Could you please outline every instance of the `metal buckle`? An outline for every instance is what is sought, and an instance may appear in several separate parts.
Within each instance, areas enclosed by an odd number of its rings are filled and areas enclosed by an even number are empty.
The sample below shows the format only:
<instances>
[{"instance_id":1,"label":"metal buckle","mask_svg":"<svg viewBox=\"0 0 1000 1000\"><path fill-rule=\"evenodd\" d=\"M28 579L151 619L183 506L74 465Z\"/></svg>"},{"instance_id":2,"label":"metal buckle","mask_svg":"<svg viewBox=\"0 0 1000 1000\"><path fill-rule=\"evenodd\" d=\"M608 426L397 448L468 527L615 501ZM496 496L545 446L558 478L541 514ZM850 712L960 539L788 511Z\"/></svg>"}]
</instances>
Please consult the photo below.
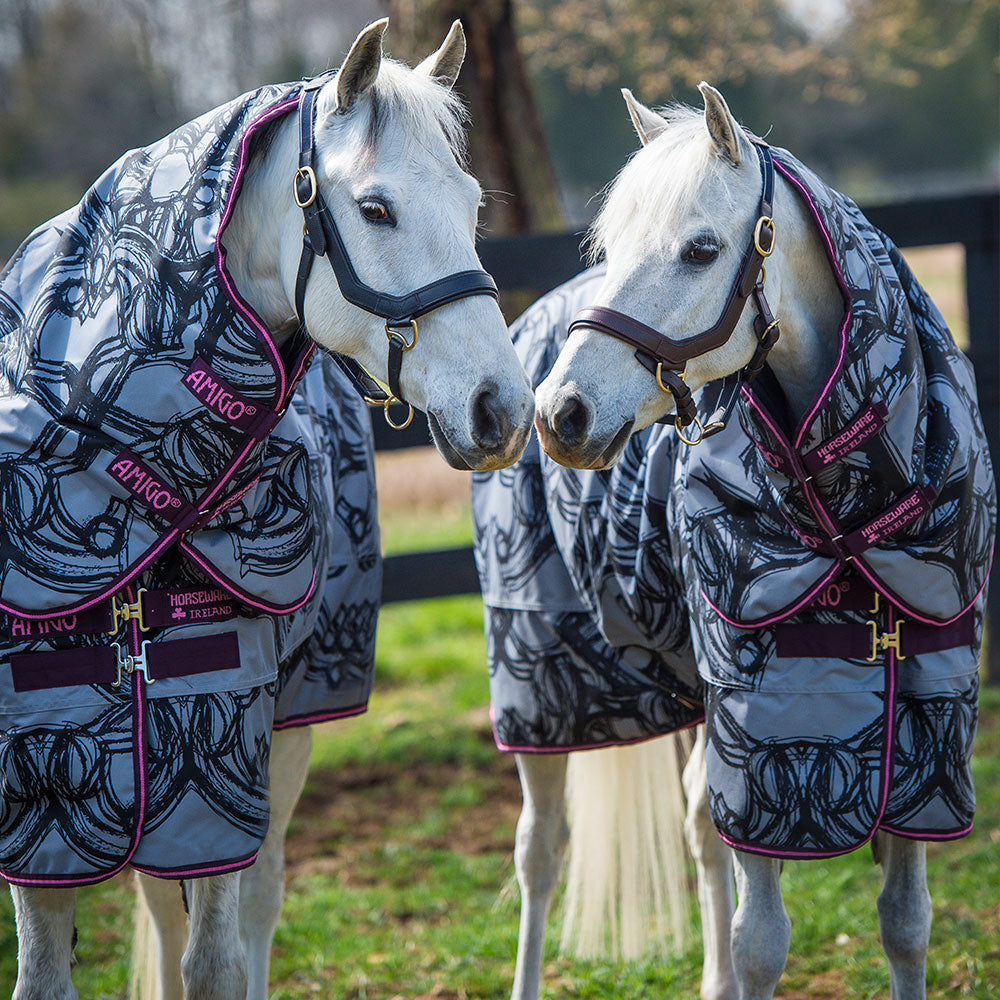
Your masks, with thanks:
<instances>
[{"instance_id":1,"label":"metal buckle","mask_svg":"<svg viewBox=\"0 0 1000 1000\"><path fill-rule=\"evenodd\" d=\"M898 659L903 661L907 658L901 651L901 637L900 630L906 619L901 618L896 623L894 631L890 633L879 633L879 627L876 621L870 619L867 623L872 630L872 655L867 658L867 662L873 662L878 658L879 652L885 653L890 649L894 650Z\"/></svg>"},{"instance_id":2,"label":"metal buckle","mask_svg":"<svg viewBox=\"0 0 1000 1000\"><path fill-rule=\"evenodd\" d=\"M131 604L127 603L119 603L116 597L111 597L112 621L112 627L106 634L115 635L118 631L121 624L135 619L141 632L149 632L149 628L145 623L143 603L143 596L146 592L146 588L140 588L135 602Z\"/></svg>"},{"instance_id":3,"label":"metal buckle","mask_svg":"<svg viewBox=\"0 0 1000 1000\"><path fill-rule=\"evenodd\" d=\"M708 436L710 436L716 432L725 428L725 423L722 421L717 421L711 422L706 425L702 423L696 414L692 422L697 426L699 432L697 437L691 438L686 437L684 431L684 426L681 422L680 417L676 417L674 423L675 430L680 440L687 445L692 447L698 445Z\"/></svg>"},{"instance_id":4,"label":"metal buckle","mask_svg":"<svg viewBox=\"0 0 1000 1000\"><path fill-rule=\"evenodd\" d=\"M410 319L406 323L390 325L388 319L385 323L385 330L387 337L391 342L394 338L400 342L402 351L406 352L412 349L416 345L418 337L418 325L416 319ZM407 325L411 327L413 335L412 340L408 343L397 327Z\"/></svg>"},{"instance_id":5,"label":"metal buckle","mask_svg":"<svg viewBox=\"0 0 1000 1000\"><path fill-rule=\"evenodd\" d=\"M300 208L304 209L312 205L316 199L318 192L318 185L316 176L312 167L307 165L298 168L294 177L293 186L293 192L296 203ZM300 199L298 185L298 181L303 178L310 180L310 192L308 198L304 201Z\"/></svg>"},{"instance_id":6,"label":"metal buckle","mask_svg":"<svg viewBox=\"0 0 1000 1000\"><path fill-rule=\"evenodd\" d=\"M137 655L122 649L121 643L113 643L116 654L117 674L116 681L111 685L116 688L120 686L123 678L123 673L131 675L137 672L141 673L147 684L154 684L156 680L149 675L149 668L146 659L146 648L151 644L147 641L143 641L140 646L140 651Z\"/></svg>"},{"instance_id":7,"label":"metal buckle","mask_svg":"<svg viewBox=\"0 0 1000 1000\"><path fill-rule=\"evenodd\" d=\"M769 257L773 252L775 243L776 231L774 221L771 217L762 216L758 218L754 231L753 238L755 248L760 255L765 258ZM770 247L766 250L760 246L760 239L764 225L769 227L771 234L771 242Z\"/></svg>"},{"instance_id":8,"label":"metal buckle","mask_svg":"<svg viewBox=\"0 0 1000 1000\"><path fill-rule=\"evenodd\" d=\"M664 384L662 380L663 362L658 362L655 374L657 383L663 392L672 394L673 390L668 386ZM686 380L687 374L686 365L679 375L679 379L683 382Z\"/></svg>"}]
</instances>

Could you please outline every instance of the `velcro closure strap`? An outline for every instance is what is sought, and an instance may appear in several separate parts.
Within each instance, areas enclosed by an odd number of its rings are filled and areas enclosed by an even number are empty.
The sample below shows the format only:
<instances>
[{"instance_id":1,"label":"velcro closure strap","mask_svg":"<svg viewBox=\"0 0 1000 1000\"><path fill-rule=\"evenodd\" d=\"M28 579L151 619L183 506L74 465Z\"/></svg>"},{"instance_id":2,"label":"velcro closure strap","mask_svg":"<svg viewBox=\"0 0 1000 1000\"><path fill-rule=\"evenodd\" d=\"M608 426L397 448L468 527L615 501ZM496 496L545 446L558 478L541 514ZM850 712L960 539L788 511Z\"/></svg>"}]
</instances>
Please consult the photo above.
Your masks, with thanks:
<instances>
[{"instance_id":1,"label":"velcro closure strap","mask_svg":"<svg viewBox=\"0 0 1000 1000\"><path fill-rule=\"evenodd\" d=\"M884 425L888 416L888 407L883 401L866 406L848 426L803 456L802 461L807 471L812 475L860 447L860 445L879 432Z\"/></svg>"},{"instance_id":2,"label":"velcro closure strap","mask_svg":"<svg viewBox=\"0 0 1000 1000\"><path fill-rule=\"evenodd\" d=\"M127 448L122 450L106 468L107 472L125 489L142 503L153 510L174 527L193 521L197 513L191 504Z\"/></svg>"},{"instance_id":3,"label":"velcro closure strap","mask_svg":"<svg viewBox=\"0 0 1000 1000\"><path fill-rule=\"evenodd\" d=\"M921 486L913 489L895 504L888 508L867 524L844 537L843 544L852 556L857 556L900 530L929 511L936 496L936 491L929 487Z\"/></svg>"},{"instance_id":4,"label":"velcro closure strap","mask_svg":"<svg viewBox=\"0 0 1000 1000\"><path fill-rule=\"evenodd\" d=\"M279 414L256 401L242 395L217 373L200 357L196 356L182 379L182 384L208 410L235 428L249 434L259 441L265 439L280 419Z\"/></svg>"},{"instance_id":5,"label":"velcro closure strap","mask_svg":"<svg viewBox=\"0 0 1000 1000\"><path fill-rule=\"evenodd\" d=\"M10 662L14 691L24 692L91 684L114 684L121 674L115 646L100 646L12 655ZM237 632L226 633L160 642L145 642L142 646L146 677L152 681L197 675L220 670L238 669L241 665Z\"/></svg>"},{"instance_id":6,"label":"velcro closure strap","mask_svg":"<svg viewBox=\"0 0 1000 1000\"><path fill-rule=\"evenodd\" d=\"M114 648L107 646L100 646L14 655L9 659L14 692L25 692L80 685L115 683L117 676L117 660Z\"/></svg>"}]
</instances>

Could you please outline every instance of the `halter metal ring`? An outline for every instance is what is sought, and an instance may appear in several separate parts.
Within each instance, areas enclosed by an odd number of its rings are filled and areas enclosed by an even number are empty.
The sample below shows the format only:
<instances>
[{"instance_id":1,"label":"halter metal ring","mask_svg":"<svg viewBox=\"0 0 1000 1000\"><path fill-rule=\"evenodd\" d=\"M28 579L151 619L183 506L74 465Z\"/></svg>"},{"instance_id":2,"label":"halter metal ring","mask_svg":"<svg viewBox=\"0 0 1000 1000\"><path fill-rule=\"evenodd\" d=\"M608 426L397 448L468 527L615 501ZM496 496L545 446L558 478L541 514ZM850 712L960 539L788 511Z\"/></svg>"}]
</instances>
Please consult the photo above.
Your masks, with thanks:
<instances>
[{"instance_id":1,"label":"halter metal ring","mask_svg":"<svg viewBox=\"0 0 1000 1000\"><path fill-rule=\"evenodd\" d=\"M665 385L662 379L663 363L658 361L655 374L657 383L661 390L667 393L672 393L672 390L669 386ZM685 381L687 374L686 365L682 372L680 372L679 377L682 382Z\"/></svg>"},{"instance_id":2,"label":"halter metal ring","mask_svg":"<svg viewBox=\"0 0 1000 1000\"><path fill-rule=\"evenodd\" d=\"M689 446L696 446L705 438L707 429L696 415L693 419L693 423L697 426L699 432L697 437L691 438L686 437L684 433L684 426L681 422L681 418L677 416L674 422L675 431L682 442Z\"/></svg>"},{"instance_id":3,"label":"halter metal ring","mask_svg":"<svg viewBox=\"0 0 1000 1000\"><path fill-rule=\"evenodd\" d=\"M304 209L312 205L316 199L318 192L318 187L316 175L311 166L306 165L298 168L295 175L293 186L293 192L296 203L300 208ZM308 179L310 183L310 191L308 197L303 201L299 195L298 181L301 179Z\"/></svg>"},{"instance_id":4,"label":"halter metal ring","mask_svg":"<svg viewBox=\"0 0 1000 1000\"><path fill-rule=\"evenodd\" d=\"M409 426L414 416L414 409L412 405L408 403L404 404L408 407L408 413L405 421L396 424L390 416L390 406L396 402L402 402L391 396L383 402L384 415L385 419L389 426L397 430L402 430Z\"/></svg>"},{"instance_id":5,"label":"halter metal ring","mask_svg":"<svg viewBox=\"0 0 1000 1000\"><path fill-rule=\"evenodd\" d=\"M416 319L409 319L408 323L412 330L412 340L407 343L406 339L400 332L396 325L391 326L388 320L385 324L385 330L388 340L395 338L401 343L401 350L405 352L409 351L416 345L418 337L418 325Z\"/></svg>"},{"instance_id":6,"label":"halter metal ring","mask_svg":"<svg viewBox=\"0 0 1000 1000\"><path fill-rule=\"evenodd\" d=\"M774 249L776 231L773 218L765 216L758 217L753 236L754 245L757 252L763 257L769 257ZM769 248L765 250L761 245L760 239L765 226L769 227L771 236L771 240Z\"/></svg>"}]
</instances>

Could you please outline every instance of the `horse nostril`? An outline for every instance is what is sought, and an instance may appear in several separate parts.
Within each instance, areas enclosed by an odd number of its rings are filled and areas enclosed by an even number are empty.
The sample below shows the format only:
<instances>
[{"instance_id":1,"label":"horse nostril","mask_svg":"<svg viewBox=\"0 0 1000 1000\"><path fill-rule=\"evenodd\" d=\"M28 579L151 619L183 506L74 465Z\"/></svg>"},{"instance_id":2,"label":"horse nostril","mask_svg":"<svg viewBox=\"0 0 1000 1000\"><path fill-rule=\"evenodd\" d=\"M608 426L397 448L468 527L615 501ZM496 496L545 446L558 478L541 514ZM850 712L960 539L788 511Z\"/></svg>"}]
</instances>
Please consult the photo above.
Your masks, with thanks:
<instances>
[{"instance_id":1,"label":"horse nostril","mask_svg":"<svg viewBox=\"0 0 1000 1000\"><path fill-rule=\"evenodd\" d=\"M566 397L554 414L551 423L555 434L564 445L573 446L580 444L583 440L589 421L588 409L579 396L571 395Z\"/></svg>"},{"instance_id":2,"label":"horse nostril","mask_svg":"<svg viewBox=\"0 0 1000 1000\"><path fill-rule=\"evenodd\" d=\"M484 389L474 398L471 409L471 435L475 443L484 449L495 450L505 444L505 430L507 422L498 405L492 390Z\"/></svg>"}]
</instances>

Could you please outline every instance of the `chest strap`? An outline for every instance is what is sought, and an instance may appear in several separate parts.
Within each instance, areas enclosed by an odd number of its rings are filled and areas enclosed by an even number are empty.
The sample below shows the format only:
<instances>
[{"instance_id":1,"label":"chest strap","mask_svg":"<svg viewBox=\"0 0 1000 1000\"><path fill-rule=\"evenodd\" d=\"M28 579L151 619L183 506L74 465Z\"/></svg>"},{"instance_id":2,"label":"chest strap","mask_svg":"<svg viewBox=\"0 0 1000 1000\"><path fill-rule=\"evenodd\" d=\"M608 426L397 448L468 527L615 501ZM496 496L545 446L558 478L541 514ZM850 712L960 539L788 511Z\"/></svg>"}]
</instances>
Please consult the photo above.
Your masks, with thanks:
<instances>
[{"instance_id":1,"label":"chest strap","mask_svg":"<svg viewBox=\"0 0 1000 1000\"><path fill-rule=\"evenodd\" d=\"M81 685L106 684L119 687L127 674L141 673L148 684L163 680L239 668L240 662L238 637L235 632L166 641L158 643L143 641L137 655L123 649L121 644L12 655L10 662L14 690L18 693Z\"/></svg>"}]
</instances>

